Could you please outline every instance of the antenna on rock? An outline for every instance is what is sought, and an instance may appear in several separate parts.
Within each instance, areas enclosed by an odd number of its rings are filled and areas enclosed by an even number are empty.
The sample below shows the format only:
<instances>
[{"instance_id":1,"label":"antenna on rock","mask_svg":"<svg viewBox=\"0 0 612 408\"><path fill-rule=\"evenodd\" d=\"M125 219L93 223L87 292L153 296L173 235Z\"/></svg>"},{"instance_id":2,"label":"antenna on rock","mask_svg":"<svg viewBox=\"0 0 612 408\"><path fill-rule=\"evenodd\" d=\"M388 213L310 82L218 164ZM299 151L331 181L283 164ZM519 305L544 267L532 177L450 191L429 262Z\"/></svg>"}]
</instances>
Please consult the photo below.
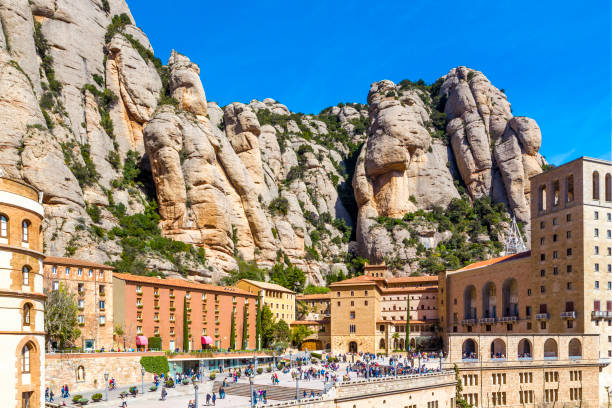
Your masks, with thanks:
<instances>
[{"instance_id":1,"label":"antenna on rock","mask_svg":"<svg viewBox=\"0 0 612 408\"><path fill-rule=\"evenodd\" d=\"M517 224L515 216L512 216L512 223L504 244L504 249L505 255L509 255L527 251L527 247L522 236Z\"/></svg>"}]
</instances>

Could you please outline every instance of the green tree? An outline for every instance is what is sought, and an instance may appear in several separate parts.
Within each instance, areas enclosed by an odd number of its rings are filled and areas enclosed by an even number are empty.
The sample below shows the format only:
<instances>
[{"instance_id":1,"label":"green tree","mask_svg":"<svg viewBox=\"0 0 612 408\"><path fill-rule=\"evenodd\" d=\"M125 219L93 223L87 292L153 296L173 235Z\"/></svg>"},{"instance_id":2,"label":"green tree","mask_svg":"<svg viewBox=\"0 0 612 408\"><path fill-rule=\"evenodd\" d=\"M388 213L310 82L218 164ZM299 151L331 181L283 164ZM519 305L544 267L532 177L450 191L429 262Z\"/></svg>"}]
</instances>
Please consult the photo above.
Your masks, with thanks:
<instances>
[{"instance_id":1,"label":"green tree","mask_svg":"<svg viewBox=\"0 0 612 408\"><path fill-rule=\"evenodd\" d=\"M304 294L323 294L328 293L330 292L330 288L323 286L317 286L310 284L309 283L304 290Z\"/></svg>"},{"instance_id":2,"label":"green tree","mask_svg":"<svg viewBox=\"0 0 612 408\"><path fill-rule=\"evenodd\" d=\"M238 268L234 270L229 272L229 274L222 279L223 285L228 286L234 285L237 282L242 279L247 279L259 281L265 281L266 274L264 270L259 268L256 262L247 262L241 258L237 258Z\"/></svg>"},{"instance_id":3,"label":"green tree","mask_svg":"<svg viewBox=\"0 0 612 408\"><path fill-rule=\"evenodd\" d=\"M456 381L456 405L461 408L471 408L471 406L463 397L463 392L462 394L463 388L462 382L458 367L455 363L454 365L454 369Z\"/></svg>"},{"instance_id":4,"label":"green tree","mask_svg":"<svg viewBox=\"0 0 612 408\"><path fill-rule=\"evenodd\" d=\"M392 336L392 339L396 341L396 342L393 343L399 342L400 336L401 335L397 332L394 332ZM396 347L393 347L394 351ZM391 348L390 346L389 348Z\"/></svg>"},{"instance_id":5,"label":"green tree","mask_svg":"<svg viewBox=\"0 0 612 408\"><path fill-rule=\"evenodd\" d=\"M290 340L291 332L289 327L287 323L283 320L279 320L278 322L274 323L273 328L273 337L275 342L287 342Z\"/></svg>"},{"instance_id":6,"label":"green tree","mask_svg":"<svg viewBox=\"0 0 612 408\"><path fill-rule=\"evenodd\" d=\"M410 322L410 296L407 295L407 305L406 303L407 317L406 330L405 337L406 335L405 342L405 347L406 351L410 351L410 327L411 329Z\"/></svg>"},{"instance_id":7,"label":"green tree","mask_svg":"<svg viewBox=\"0 0 612 408\"><path fill-rule=\"evenodd\" d=\"M189 328L187 316L187 306L186 299L184 296L183 301L183 351L185 352L189 350Z\"/></svg>"},{"instance_id":8,"label":"green tree","mask_svg":"<svg viewBox=\"0 0 612 408\"><path fill-rule=\"evenodd\" d=\"M256 309L256 346L257 350L260 350L262 346L261 342L263 333L262 332L262 306L261 293L258 293Z\"/></svg>"},{"instance_id":9,"label":"green tree","mask_svg":"<svg viewBox=\"0 0 612 408\"><path fill-rule=\"evenodd\" d=\"M309 326L302 325L298 325L292 329L291 334L291 340L294 346L298 348L301 348L303 341L314 332L307 327Z\"/></svg>"},{"instance_id":10,"label":"green tree","mask_svg":"<svg viewBox=\"0 0 612 408\"><path fill-rule=\"evenodd\" d=\"M295 292L303 292L306 277L303 271L290 263L286 265L282 263L276 263L269 272L270 280L272 282L280 285Z\"/></svg>"},{"instance_id":11,"label":"green tree","mask_svg":"<svg viewBox=\"0 0 612 408\"><path fill-rule=\"evenodd\" d=\"M242 339L242 347L240 347L244 350L248 349L248 321L249 315L248 308L248 304L245 303L244 306L243 318Z\"/></svg>"},{"instance_id":12,"label":"green tree","mask_svg":"<svg viewBox=\"0 0 612 408\"><path fill-rule=\"evenodd\" d=\"M231 319L230 340L230 349L235 350L236 348L236 328L235 315L235 311L232 311Z\"/></svg>"},{"instance_id":13,"label":"green tree","mask_svg":"<svg viewBox=\"0 0 612 408\"><path fill-rule=\"evenodd\" d=\"M274 340L274 330L275 324L273 314L269 307L265 304L261 309L261 343L264 348L271 346Z\"/></svg>"},{"instance_id":14,"label":"green tree","mask_svg":"<svg viewBox=\"0 0 612 408\"><path fill-rule=\"evenodd\" d=\"M50 292L45 302L45 326L47 331L46 338L49 350L52 341L58 342L60 350L71 344L79 337L81 333L78 327L77 315L78 311L77 305L74 299L74 294L69 293L62 284L59 289Z\"/></svg>"}]
</instances>

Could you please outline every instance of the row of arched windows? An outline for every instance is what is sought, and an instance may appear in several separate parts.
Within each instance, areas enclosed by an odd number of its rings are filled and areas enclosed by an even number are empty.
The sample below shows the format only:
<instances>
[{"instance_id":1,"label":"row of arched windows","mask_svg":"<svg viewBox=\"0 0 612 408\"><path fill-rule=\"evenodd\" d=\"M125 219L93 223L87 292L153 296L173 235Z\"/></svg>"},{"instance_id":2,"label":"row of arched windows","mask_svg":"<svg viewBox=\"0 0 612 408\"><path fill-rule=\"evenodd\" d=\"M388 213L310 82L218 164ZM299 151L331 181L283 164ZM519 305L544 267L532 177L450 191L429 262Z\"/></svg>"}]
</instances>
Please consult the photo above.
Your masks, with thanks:
<instances>
[{"instance_id":1,"label":"row of arched windows","mask_svg":"<svg viewBox=\"0 0 612 408\"><path fill-rule=\"evenodd\" d=\"M490 355L491 359L503 359L507 358L506 344L502 339L498 338L491 342L490 347ZM472 339L468 339L463 342L462 349L462 359L478 359L478 346L476 341ZM532 344L528 339L523 339L519 342L516 354L517 359L533 359ZM558 346L555 339L549 337L544 344L544 359L558 359ZM579 339L575 338L568 343L568 355L570 359L582 358L582 354L581 343Z\"/></svg>"},{"instance_id":2,"label":"row of arched windows","mask_svg":"<svg viewBox=\"0 0 612 408\"><path fill-rule=\"evenodd\" d=\"M600 176L598 171L594 171L592 175L592 200L600 200ZM605 201L612 201L612 176L608 172L604 179Z\"/></svg>"},{"instance_id":3,"label":"row of arched windows","mask_svg":"<svg viewBox=\"0 0 612 408\"><path fill-rule=\"evenodd\" d=\"M4 238L8 238L9 230L9 218L4 214L0 214L0 237ZM25 218L21 223L22 239L23 242L29 242L31 222Z\"/></svg>"},{"instance_id":4,"label":"row of arched windows","mask_svg":"<svg viewBox=\"0 0 612 408\"><path fill-rule=\"evenodd\" d=\"M519 310L518 305L518 284L515 278L507 278L502 285L502 307L501 314L505 317L518 317ZM497 301L497 288L495 283L489 281L483 285L481 292L482 304L482 318L498 318ZM475 285L469 285L464 291L464 319L478 319L477 291Z\"/></svg>"}]
</instances>

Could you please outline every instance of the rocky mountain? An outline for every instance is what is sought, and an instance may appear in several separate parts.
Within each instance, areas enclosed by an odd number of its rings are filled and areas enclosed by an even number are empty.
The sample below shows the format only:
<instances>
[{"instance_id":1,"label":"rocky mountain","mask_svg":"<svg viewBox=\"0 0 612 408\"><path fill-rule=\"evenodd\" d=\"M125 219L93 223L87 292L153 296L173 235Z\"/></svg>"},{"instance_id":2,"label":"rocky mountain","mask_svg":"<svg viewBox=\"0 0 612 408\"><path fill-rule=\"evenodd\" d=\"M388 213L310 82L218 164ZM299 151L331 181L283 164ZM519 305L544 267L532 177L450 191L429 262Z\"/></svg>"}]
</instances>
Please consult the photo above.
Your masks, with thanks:
<instances>
[{"instance_id":1,"label":"rocky mountain","mask_svg":"<svg viewBox=\"0 0 612 408\"><path fill-rule=\"evenodd\" d=\"M500 241L508 214L513 214L529 228L529 177L541 171L545 162L538 152L541 141L540 129L532 119L513 116L505 94L493 86L481 72L464 67L454 68L432 85L404 80L397 84L387 80L371 84L366 105L348 103L330 107L317 114L294 113L273 99L221 106L207 100L196 63L174 51L165 65L157 58L145 34L136 25L124 0L0 0L0 126L1 132L0 167L6 176L25 180L43 191L47 217L44 230L47 254L114 263L121 270L142 274L145 268L212 281L236 267L238 257L269 268L278 263L297 266L307 274L310 282L323 283L326 276L350 269L358 257L387 262L401 274L426 268L435 248L461 247L459 242ZM447 214L460 214L465 201L478 210L469 229L446 226ZM499 250L499 245L491 245L491 251L464 257L487 257ZM492 211L501 215L498 221L484 219Z\"/></svg>"}]
</instances>

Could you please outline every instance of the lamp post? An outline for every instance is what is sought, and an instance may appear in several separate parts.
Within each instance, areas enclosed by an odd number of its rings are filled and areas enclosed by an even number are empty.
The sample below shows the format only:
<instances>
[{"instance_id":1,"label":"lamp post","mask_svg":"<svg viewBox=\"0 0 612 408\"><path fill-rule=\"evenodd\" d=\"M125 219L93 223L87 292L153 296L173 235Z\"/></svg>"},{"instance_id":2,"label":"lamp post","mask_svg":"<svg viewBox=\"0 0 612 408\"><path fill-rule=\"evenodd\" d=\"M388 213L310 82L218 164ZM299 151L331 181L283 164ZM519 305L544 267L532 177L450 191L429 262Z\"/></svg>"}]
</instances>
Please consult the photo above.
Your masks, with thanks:
<instances>
[{"instance_id":1,"label":"lamp post","mask_svg":"<svg viewBox=\"0 0 612 408\"><path fill-rule=\"evenodd\" d=\"M198 369L199 371L200 383L204 382L203 381L203 369L201 365L199 365Z\"/></svg>"},{"instance_id":2,"label":"lamp post","mask_svg":"<svg viewBox=\"0 0 612 408\"><path fill-rule=\"evenodd\" d=\"M256 355L254 355L253 358L253 367L254 373L256 372L257 368L258 360Z\"/></svg>"},{"instance_id":3,"label":"lamp post","mask_svg":"<svg viewBox=\"0 0 612 408\"><path fill-rule=\"evenodd\" d=\"M293 369L293 362L292 357L292 353L291 349L289 353L290 355L290 368Z\"/></svg>"},{"instance_id":4,"label":"lamp post","mask_svg":"<svg viewBox=\"0 0 612 408\"><path fill-rule=\"evenodd\" d=\"M439 356L439 369L441 373L442 370L442 365L443 353L444 352L440 351Z\"/></svg>"},{"instance_id":5,"label":"lamp post","mask_svg":"<svg viewBox=\"0 0 612 408\"><path fill-rule=\"evenodd\" d=\"M141 365L141 381L142 379L141 386L142 386L141 391L143 395L144 393L144 379L145 371L144 366Z\"/></svg>"},{"instance_id":6,"label":"lamp post","mask_svg":"<svg viewBox=\"0 0 612 408\"><path fill-rule=\"evenodd\" d=\"M194 388L195 400L195 407L198 407L198 385L194 380L193 384Z\"/></svg>"},{"instance_id":7,"label":"lamp post","mask_svg":"<svg viewBox=\"0 0 612 408\"><path fill-rule=\"evenodd\" d=\"M298 373L296 371L296 400L299 400L299 377L300 377Z\"/></svg>"},{"instance_id":8,"label":"lamp post","mask_svg":"<svg viewBox=\"0 0 612 408\"><path fill-rule=\"evenodd\" d=\"M419 351L418 356L418 374L422 373L421 372L421 355Z\"/></svg>"},{"instance_id":9,"label":"lamp post","mask_svg":"<svg viewBox=\"0 0 612 408\"><path fill-rule=\"evenodd\" d=\"M250 406L253 407L254 407L253 388L254 376L252 373L247 377L249 378L250 390Z\"/></svg>"},{"instance_id":10,"label":"lamp post","mask_svg":"<svg viewBox=\"0 0 612 408\"><path fill-rule=\"evenodd\" d=\"M610 386L606 386L603 388L605 388L607 395L608 399L608 403L607 407L610 408Z\"/></svg>"},{"instance_id":11,"label":"lamp post","mask_svg":"<svg viewBox=\"0 0 612 408\"><path fill-rule=\"evenodd\" d=\"M108 387L109 379L109 375L108 371L105 370L104 374L105 384L105 400L108 401L108 395L109 391Z\"/></svg>"}]
</instances>

